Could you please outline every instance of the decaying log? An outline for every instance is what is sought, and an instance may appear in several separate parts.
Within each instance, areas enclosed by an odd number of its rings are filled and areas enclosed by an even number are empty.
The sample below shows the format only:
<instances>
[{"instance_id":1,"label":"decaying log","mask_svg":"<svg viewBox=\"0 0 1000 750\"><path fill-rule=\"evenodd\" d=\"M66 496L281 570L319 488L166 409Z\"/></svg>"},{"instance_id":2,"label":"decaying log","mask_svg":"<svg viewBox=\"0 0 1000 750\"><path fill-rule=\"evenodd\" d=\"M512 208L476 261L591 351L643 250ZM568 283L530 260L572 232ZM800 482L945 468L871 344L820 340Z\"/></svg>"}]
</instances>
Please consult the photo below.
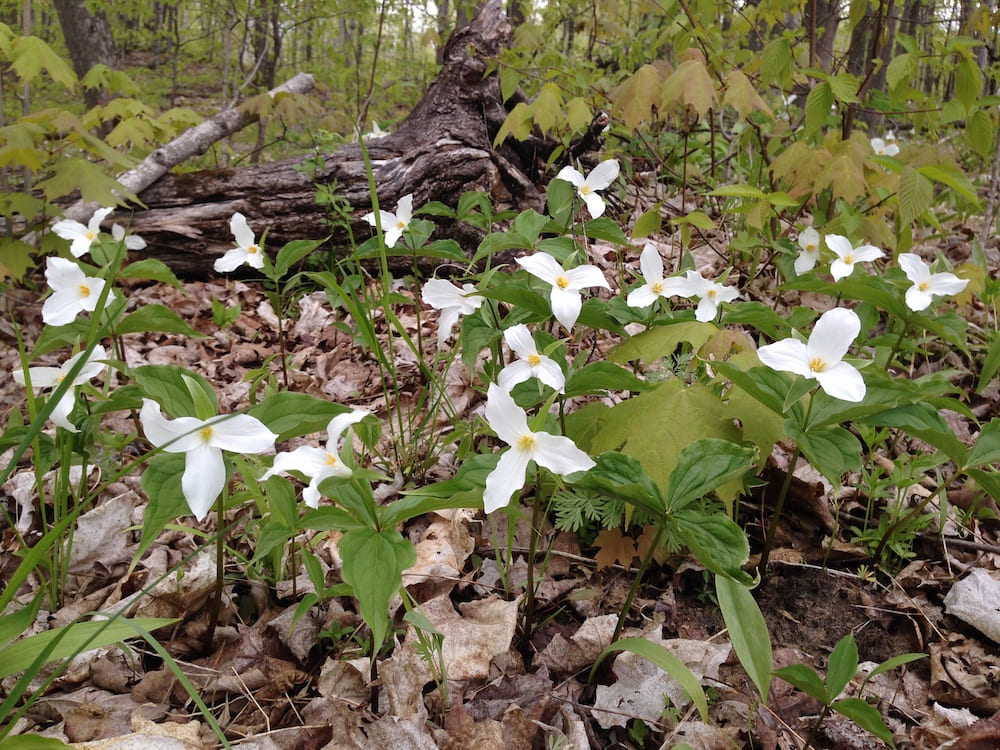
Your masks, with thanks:
<instances>
[{"instance_id":1,"label":"decaying log","mask_svg":"<svg viewBox=\"0 0 1000 750\"><path fill-rule=\"evenodd\" d=\"M489 0L471 24L454 32L445 48L443 68L418 104L393 134L367 143L381 207L393 211L399 198L412 192L415 207L434 199L454 206L462 193L473 189L487 192L497 201L537 207L542 202L531 178L536 159L545 160L552 148L540 141L534 152L523 147L493 149L492 141L507 115L496 75L486 75L487 65L509 42L510 29L499 0ZM354 143L325 156L323 168L313 172L301 168L310 155L247 167L165 175L138 195L147 209L135 211L130 230L141 235L149 245L146 252L167 262L176 272L190 276L208 273L215 258L232 245L228 222L233 212L241 211L258 234L268 228L267 247L274 248L292 239L319 239L331 233L324 209L315 203L316 184L334 185L353 208L352 229L357 238L369 238L372 230L361 217L372 208L361 147Z\"/></svg>"}]
</instances>

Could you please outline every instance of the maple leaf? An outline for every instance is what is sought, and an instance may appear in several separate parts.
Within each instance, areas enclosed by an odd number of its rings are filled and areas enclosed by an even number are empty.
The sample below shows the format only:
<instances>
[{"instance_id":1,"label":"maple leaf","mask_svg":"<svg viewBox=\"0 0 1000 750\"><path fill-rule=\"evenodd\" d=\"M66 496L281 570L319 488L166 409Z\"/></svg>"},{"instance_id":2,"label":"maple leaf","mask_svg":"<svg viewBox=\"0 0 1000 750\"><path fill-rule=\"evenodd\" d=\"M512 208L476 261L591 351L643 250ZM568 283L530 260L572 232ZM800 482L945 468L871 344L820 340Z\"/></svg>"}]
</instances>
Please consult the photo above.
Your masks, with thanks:
<instances>
[{"instance_id":1,"label":"maple leaf","mask_svg":"<svg viewBox=\"0 0 1000 750\"><path fill-rule=\"evenodd\" d=\"M600 531L593 543L599 548L594 560L598 563L597 570L610 566L616 562L626 567L630 566L637 553L634 541L630 537L624 536L620 530L615 528Z\"/></svg>"}]
</instances>

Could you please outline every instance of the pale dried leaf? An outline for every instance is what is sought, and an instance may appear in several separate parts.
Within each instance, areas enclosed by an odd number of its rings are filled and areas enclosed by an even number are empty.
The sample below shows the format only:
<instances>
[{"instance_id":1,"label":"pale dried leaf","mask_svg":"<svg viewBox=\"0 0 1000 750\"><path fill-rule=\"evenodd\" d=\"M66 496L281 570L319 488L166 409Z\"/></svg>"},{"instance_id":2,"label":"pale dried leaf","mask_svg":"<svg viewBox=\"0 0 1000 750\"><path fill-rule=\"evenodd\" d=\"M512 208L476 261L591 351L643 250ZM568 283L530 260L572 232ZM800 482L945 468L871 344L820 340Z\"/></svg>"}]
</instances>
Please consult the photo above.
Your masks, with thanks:
<instances>
[{"instance_id":1,"label":"pale dried leaf","mask_svg":"<svg viewBox=\"0 0 1000 750\"><path fill-rule=\"evenodd\" d=\"M971 625L995 642L1000 643L1000 582L987 571L981 568L974 568L970 574L953 586L944 599L947 612Z\"/></svg>"},{"instance_id":2,"label":"pale dried leaf","mask_svg":"<svg viewBox=\"0 0 1000 750\"><path fill-rule=\"evenodd\" d=\"M489 667L493 658L509 649L514 634L519 604L517 600L508 602L495 597L474 601L461 605L462 613L456 611L447 595L441 595L422 604L421 609L434 626L444 636L443 653L449 680L483 679L489 675Z\"/></svg>"},{"instance_id":3,"label":"pale dried leaf","mask_svg":"<svg viewBox=\"0 0 1000 750\"><path fill-rule=\"evenodd\" d=\"M572 673L586 666L594 663L599 655L611 642L619 616L611 614L587 618L569 640L557 633L539 656L539 661L554 672L564 673Z\"/></svg>"}]
</instances>

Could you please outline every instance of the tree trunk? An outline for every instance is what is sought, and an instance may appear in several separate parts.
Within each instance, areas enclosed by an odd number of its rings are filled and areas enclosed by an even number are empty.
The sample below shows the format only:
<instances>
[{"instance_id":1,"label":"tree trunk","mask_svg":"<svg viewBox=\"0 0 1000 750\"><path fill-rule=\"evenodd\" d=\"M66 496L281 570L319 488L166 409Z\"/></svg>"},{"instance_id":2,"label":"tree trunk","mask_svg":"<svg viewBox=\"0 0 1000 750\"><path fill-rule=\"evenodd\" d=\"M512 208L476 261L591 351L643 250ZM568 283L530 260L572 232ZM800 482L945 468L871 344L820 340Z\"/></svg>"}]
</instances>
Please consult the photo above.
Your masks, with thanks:
<instances>
[{"instance_id":1,"label":"tree trunk","mask_svg":"<svg viewBox=\"0 0 1000 750\"><path fill-rule=\"evenodd\" d=\"M492 147L492 141L507 115L495 75L484 76L488 62L509 42L510 28L499 0L489 0L470 26L455 30L445 48L443 68L422 99L393 134L367 143L381 207L392 211L402 196L413 193L415 208L433 199L454 206L462 193L473 189L488 192L495 202L540 208L543 202L527 174L533 171L535 159L543 163L553 148L549 143L523 144L531 148ZM309 155L238 169L220 169L166 175L137 196L148 209L135 212L130 228L148 242L146 253L162 259L183 275L205 275L216 257L232 245L228 224L233 212L243 212L258 235L267 228L269 246L275 248L292 239L317 239L329 234L328 216L315 200L316 184L336 185L336 192L353 206L352 231L355 237L367 238L373 230L361 217L372 208L361 146L350 145L325 156L323 166L312 172L302 169ZM346 246L346 234L331 239L337 245ZM450 230L439 223L439 236Z\"/></svg>"},{"instance_id":2,"label":"tree trunk","mask_svg":"<svg viewBox=\"0 0 1000 750\"><path fill-rule=\"evenodd\" d=\"M85 0L53 0L76 76L82 78L95 64L104 64L113 69L118 67L116 53L107 17L103 13L93 14L87 9ZM88 107L96 106L107 95L99 90L87 89L85 93L85 100Z\"/></svg>"}]
</instances>

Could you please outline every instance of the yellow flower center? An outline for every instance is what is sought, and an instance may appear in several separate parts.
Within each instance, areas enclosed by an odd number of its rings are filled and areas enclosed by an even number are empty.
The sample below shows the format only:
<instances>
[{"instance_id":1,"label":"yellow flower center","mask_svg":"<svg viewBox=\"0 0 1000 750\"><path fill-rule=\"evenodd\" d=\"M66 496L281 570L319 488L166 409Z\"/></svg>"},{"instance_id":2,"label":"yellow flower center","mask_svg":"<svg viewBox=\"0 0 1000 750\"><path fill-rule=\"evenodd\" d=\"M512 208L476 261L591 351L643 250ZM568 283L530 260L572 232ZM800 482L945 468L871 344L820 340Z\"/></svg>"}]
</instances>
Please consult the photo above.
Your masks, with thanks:
<instances>
[{"instance_id":1,"label":"yellow flower center","mask_svg":"<svg viewBox=\"0 0 1000 750\"><path fill-rule=\"evenodd\" d=\"M201 439L204 443L208 443L211 439L213 434L213 430L211 426L203 426L199 432Z\"/></svg>"},{"instance_id":2,"label":"yellow flower center","mask_svg":"<svg viewBox=\"0 0 1000 750\"><path fill-rule=\"evenodd\" d=\"M807 243L806 249L806 253L807 252L811 253L816 251L816 244L812 243Z\"/></svg>"},{"instance_id":3,"label":"yellow flower center","mask_svg":"<svg viewBox=\"0 0 1000 750\"><path fill-rule=\"evenodd\" d=\"M335 466L340 462L337 456L331 453L327 453L326 464L330 466Z\"/></svg>"},{"instance_id":4,"label":"yellow flower center","mask_svg":"<svg viewBox=\"0 0 1000 750\"><path fill-rule=\"evenodd\" d=\"M84 233L87 240L92 242L95 238L97 235L97 233L93 231L88 231Z\"/></svg>"},{"instance_id":5,"label":"yellow flower center","mask_svg":"<svg viewBox=\"0 0 1000 750\"><path fill-rule=\"evenodd\" d=\"M406 229L407 225L407 223L401 220L397 220L397 228L401 230Z\"/></svg>"},{"instance_id":6,"label":"yellow flower center","mask_svg":"<svg viewBox=\"0 0 1000 750\"><path fill-rule=\"evenodd\" d=\"M85 298L89 297L91 293L91 289L85 284L80 284L79 289L80 297Z\"/></svg>"},{"instance_id":7,"label":"yellow flower center","mask_svg":"<svg viewBox=\"0 0 1000 750\"><path fill-rule=\"evenodd\" d=\"M926 281L923 281L919 282L918 287L919 290L924 292L928 291L929 287L929 282L925 280Z\"/></svg>"},{"instance_id":8,"label":"yellow flower center","mask_svg":"<svg viewBox=\"0 0 1000 750\"><path fill-rule=\"evenodd\" d=\"M823 359L819 357L814 357L809 363L809 367L812 372L816 373L820 373L824 371L827 367L827 363Z\"/></svg>"},{"instance_id":9,"label":"yellow flower center","mask_svg":"<svg viewBox=\"0 0 1000 750\"><path fill-rule=\"evenodd\" d=\"M560 274L557 278L555 283L559 288L564 290L569 287L570 283L568 279Z\"/></svg>"},{"instance_id":10,"label":"yellow flower center","mask_svg":"<svg viewBox=\"0 0 1000 750\"><path fill-rule=\"evenodd\" d=\"M850 253L844 257L843 262L846 264L853 264L854 262L853 255Z\"/></svg>"},{"instance_id":11,"label":"yellow flower center","mask_svg":"<svg viewBox=\"0 0 1000 750\"><path fill-rule=\"evenodd\" d=\"M651 288L654 293L659 294L663 291L663 282L656 282L652 284Z\"/></svg>"},{"instance_id":12,"label":"yellow flower center","mask_svg":"<svg viewBox=\"0 0 1000 750\"><path fill-rule=\"evenodd\" d=\"M536 353L531 353L527 358L527 360L532 367L537 366L541 360L540 356Z\"/></svg>"},{"instance_id":13,"label":"yellow flower center","mask_svg":"<svg viewBox=\"0 0 1000 750\"><path fill-rule=\"evenodd\" d=\"M535 443L535 439L532 434L528 434L521 437L518 442L518 446L521 450L528 451L532 451L534 447Z\"/></svg>"},{"instance_id":14,"label":"yellow flower center","mask_svg":"<svg viewBox=\"0 0 1000 750\"><path fill-rule=\"evenodd\" d=\"M247 247L247 252L249 255L253 255L259 252L259 248L256 244L252 244Z\"/></svg>"},{"instance_id":15,"label":"yellow flower center","mask_svg":"<svg viewBox=\"0 0 1000 750\"><path fill-rule=\"evenodd\" d=\"M707 297L714 300L717 296L718 292L718 290L714 288L710 289L709 289L707 293Z\"/></svg>"},{"instance_id":16,"label":"yellow flower center","mask_svg":"<svg viewBox=\"0 0 1000 750\"><path fill-rule=\"evenodd\" d=\"M579 192L581 196L585 196L591 193L593 189L589 185L585 183L579 188Z\"/></svg>"}]
</instances>

